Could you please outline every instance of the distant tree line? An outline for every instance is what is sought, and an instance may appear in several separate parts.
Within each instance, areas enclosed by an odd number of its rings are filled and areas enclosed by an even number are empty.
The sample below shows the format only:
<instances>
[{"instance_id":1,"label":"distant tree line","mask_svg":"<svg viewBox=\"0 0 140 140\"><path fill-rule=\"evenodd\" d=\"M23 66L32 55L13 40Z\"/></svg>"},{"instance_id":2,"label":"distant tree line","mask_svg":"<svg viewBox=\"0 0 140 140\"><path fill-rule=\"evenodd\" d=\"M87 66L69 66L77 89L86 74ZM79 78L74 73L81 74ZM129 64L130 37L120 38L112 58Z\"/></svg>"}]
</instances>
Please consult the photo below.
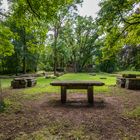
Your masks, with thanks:
<instances>
[{"instance_id":1,"label":"distant tree line","mask_svg":"<svg viewBox=\"0 0 140 140\"><path fill-rule=\"evenodd\" d=\"M41 1L33 0L17 0L19 1L9 0L9 10L5 13L1 8L0 10L0 74L14 74L30 72L35 72L39 70L54 71L54 75L58 71L62 71L72 65L74 72L100 71L111 72L118 70L132 69L133 70L140 70L140 13L139 0L131 1L121 0L102 0L99 5L101 8L96 19L93 20L91 17L82 17L77 14L77 5L83 2L79 0L59 0L56 2L40 0Z\"/></svg>"}]
</instances>

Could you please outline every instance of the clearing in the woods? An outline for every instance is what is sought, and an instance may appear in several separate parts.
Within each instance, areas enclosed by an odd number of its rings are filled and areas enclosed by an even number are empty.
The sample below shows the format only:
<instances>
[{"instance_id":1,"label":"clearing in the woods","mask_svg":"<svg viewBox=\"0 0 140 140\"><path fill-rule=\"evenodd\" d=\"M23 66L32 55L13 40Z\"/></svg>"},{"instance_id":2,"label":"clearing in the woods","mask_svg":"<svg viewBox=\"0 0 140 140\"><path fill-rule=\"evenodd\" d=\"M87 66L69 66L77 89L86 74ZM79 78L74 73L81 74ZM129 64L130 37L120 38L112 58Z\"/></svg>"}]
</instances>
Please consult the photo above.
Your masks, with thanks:
<instances>
[{"instance_id":1,"label":"clearing in the woods","mask_svg":"<svg viewBox=\"0 0 140 140\"><path fill-rule=\"evenodd\" d=\"M103 73L96 74L96 76L82 73L83 74L66 74L57 78L57 80L93 80L105 82L105 86L95 88L95 106L90 106L87 101L86 95L84 90L70 90L68 93L68 99L66 104L61 104L60 99L60 87L53 87L48 84L56 79L46 79L43 77L37 78L37 84L35 87L23 89L10 89L10 83L11 79L3 79L2 81L4 101L5 101L5 108L0 114L0 140L63 140L116 140L120 139L125 140L136 140L140 139L140 132L139 134L140 126L140 91L136 91L124 89L119 88L115 86L116 79L115 75L111 75Z\"/></svg>"}]
</instances>

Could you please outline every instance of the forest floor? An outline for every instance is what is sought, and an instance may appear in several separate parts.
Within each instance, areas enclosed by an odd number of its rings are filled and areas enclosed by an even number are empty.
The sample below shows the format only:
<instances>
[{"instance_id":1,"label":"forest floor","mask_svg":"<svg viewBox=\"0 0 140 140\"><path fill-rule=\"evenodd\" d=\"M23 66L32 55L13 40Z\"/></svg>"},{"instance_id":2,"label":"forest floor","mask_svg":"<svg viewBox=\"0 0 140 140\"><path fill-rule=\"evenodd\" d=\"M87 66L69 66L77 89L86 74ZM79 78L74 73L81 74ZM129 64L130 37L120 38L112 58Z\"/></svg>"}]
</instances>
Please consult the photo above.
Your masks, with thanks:
<instances>
[{"instance_id":1,"label":"forest floor","mask_svg":"<svg viewBox=\"0 0 140 140\"><path fill-rule=\"evenodd\" d=\"M21 90L7 89L4 91L6 106L6 110L0 113L0 140L120 140L140 140L140 134L139 132L140 128L140 91L137 91L122 89L115 87L109 87L112 89L108 92L104 93L100 93L95 96L95 106L90 106L87 102L87 98L85 93L69 93L67 103L62 105L60 101L60 94L53 93L49 94L38 95L38 98L30 99L23 97L20 93Z\"/></svg>"}]
</instances>

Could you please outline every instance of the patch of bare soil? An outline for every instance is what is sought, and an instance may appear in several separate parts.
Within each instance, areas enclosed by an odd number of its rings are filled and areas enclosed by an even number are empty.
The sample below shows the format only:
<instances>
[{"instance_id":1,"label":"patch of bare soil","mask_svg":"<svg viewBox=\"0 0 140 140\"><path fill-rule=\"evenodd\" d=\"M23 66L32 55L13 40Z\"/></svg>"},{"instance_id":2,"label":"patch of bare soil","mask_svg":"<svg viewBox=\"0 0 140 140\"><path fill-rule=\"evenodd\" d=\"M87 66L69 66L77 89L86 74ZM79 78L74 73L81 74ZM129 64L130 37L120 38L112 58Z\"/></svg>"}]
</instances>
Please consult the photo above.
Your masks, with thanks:
<instances>
[{"instance_id":1,"label":"patch of bare soil","mask_svg":"<svg viewBox=\"0 0 140 140\"><path fill-rule=\"evenodd\" d=\"M133 139L140 140L140 134L139 132L140 128L140 118L130 118L124 115L124 110L131 110L140 105L140 91L135 91L123 90L121 95L118 96L117 94L118 90L114 88L110 95L103 94L99 94L95 96L95 103L93 107L87 103L87 94L73 93L68 94L67 100L67 104L61 104L60 99L60 94L47 94L42 98L37 100L31 101L22 101L22 109L13 113L0 113L0 140L12 140L19 136L23 133L30 134L34 132L39 131L45 128L53 135L59 136L57 139L73 140L78 138L87 140L88 139L92 140L96 139L101 140L108 140L129 139Z\"/></svg>"}]
</instances>

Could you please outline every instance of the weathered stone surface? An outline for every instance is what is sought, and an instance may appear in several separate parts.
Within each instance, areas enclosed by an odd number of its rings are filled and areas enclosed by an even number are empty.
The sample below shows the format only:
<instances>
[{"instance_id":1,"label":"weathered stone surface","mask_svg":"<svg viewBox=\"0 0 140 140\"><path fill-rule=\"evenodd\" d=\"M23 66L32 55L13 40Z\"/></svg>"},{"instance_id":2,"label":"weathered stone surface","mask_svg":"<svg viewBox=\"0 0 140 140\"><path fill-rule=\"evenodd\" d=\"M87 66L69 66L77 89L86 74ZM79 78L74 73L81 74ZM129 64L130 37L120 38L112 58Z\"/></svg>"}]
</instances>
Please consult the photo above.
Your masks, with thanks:
<instances>
[{"instance_id":1,"label":"weathered stone surface","mask_svg":"<svg viewBox=\"0 0 140 140\"><path fill-rule=\"evenodd\" d=\"M121 77L117 77L117 79L116 83L118 87L125 88L126 78Z\"/></svg>"},{"instance_id":2,"label":"weathered stone surface","mask_svg":"<svg viewBox=\"0 0 140 140\"><path fill-rule=\"evenodd\" d=\"M140 78L127 78L126 81L125 88L130 89L136 90L140 90Z\"/></svg>"},{"instance_id":3,"label":"weathered stone surface","mask_svg":"<svg viewBox=\"0 0 140 140\"><path fill-rule=\"evenodd\" d=\"M11 82L11 87L16 88L22 88L31 87L36 85L36 79L33 77L24 77L20 78L14 78Z\"/></svg>"},{"instance_id":4,"label":"weathered stone surface","mask_svg":"<svg viewBox=\"0 0 140 140\"><path fill-rule=\"evenodd\" d=\"M98 81L92 81L94 80L89 81L85 80L86 81L81 80L83 81L79 81L75 80L77 81L73 80L75 81L69 80L63 80L65 81L57 80L59 81L54 81L50 83L50 85L55 86L74 86L74 88L78 87L79 85L81 90L81 86L101 86L106 85L102 82Z\"/></svg>"},{"instance_id":5,"label":"weathered stone surface","mask_svg":"<svg viewBox=\"0 0 140 140\"><path fill-rule=\"evenodd\" d=\"M26 88L27 86L27 80L22 78L17 78L13 79L13 81L11 82L11 86L14 88Z\"/></svg>"},{"instance_id":6,"label":"weathered stone surface","mask_svg":"<svg viewBox=\"0 0 140 140\"><path fill-rule=\"evenodd\" d=\"M118 87L120 87L128 89L139 90L140 88L140 78L127 78L121 77L117 77L117 79L116 83Z\"/></svg>"},{"instance_id":7,"label":"weathered stone surface","mask_svg":"<svg viewBox=\"0 0 140 140\"><path fill-rule=\"evenodd\" d=\"M50 78L53 79L57 78L57 76L51 75L46 75L45 78L48 79Z\"/></svg>"},{"instance_id":8,"label":"weathered stone surface","mask_svg":"<svg viewBox=\"0 0 140 140\"><path fill-rule=\"evenodd\" d=\"M136 74L123 74L122 77L127 78L136 78Z\"/></svg>"},{"instance_id":9,"label":"weathered stone surface","mask_svg":"<svg viewBox=\"0 0 140 140\"><path fill-rule=\"evenodd\" d=\"M35 78L33 77L28 77L26 78L27 82L27 87L31 87L36 85L37 82Z\"/></svg>"},{"instance_id":10,"label":"weathered stone surface","mask_svg":"<svg viewBox=\"0 0 140 140\"><path fill-rule=\"evenodd\" d=\"M67 89L87 89L87 92L88 102L93 105L94 103L93 88L93 86L101 86L106 85L102 82L96 81L71 81L67 80L69 81L54 81L50 83L50 85L55 86L61 86L61 102L64 103L66 102L67 94L66 95Z\"/></svg>"}]
</instances>

